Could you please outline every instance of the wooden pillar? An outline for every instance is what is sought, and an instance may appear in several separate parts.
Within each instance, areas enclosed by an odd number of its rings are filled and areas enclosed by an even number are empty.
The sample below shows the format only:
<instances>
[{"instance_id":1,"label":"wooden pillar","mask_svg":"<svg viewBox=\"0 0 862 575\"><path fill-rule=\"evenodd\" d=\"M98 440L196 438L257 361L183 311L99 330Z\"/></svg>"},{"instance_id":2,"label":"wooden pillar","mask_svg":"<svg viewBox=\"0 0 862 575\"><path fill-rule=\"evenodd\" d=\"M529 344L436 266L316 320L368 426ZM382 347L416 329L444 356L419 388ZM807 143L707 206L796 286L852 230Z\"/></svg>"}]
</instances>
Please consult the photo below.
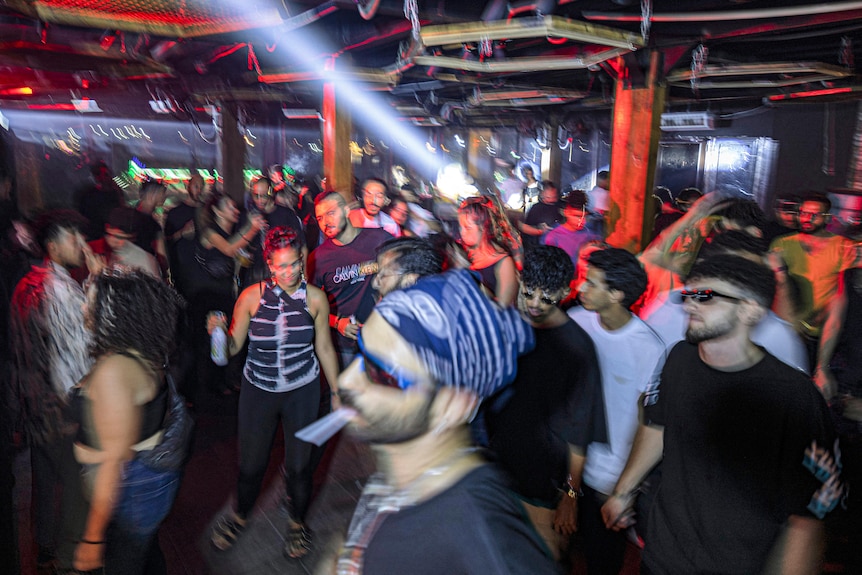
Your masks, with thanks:
<instances>
[{"instance_id":1,"label":"wooden pillar","mask_svg":"<svg viewBox=\"0 0 862 575\"><path fill-rule=\"evenodd\" d=\"M15 139L11 144L14 155L15 174L18 197L18 208L24 214L32 214L46 207L40 175L40 161L41 149L35 144L28 143Z\"/></svg>"},{"instance_id":2,"label":"wooden pillar","mask_svg":"<svg viewBox=\"0 0 862 575\"><path fill-rule=\"evenodd\" d=\"M563 188L562 182L560 181L562 172L562 151L557 142L557 135L559 128L559 121L555 120L551 122L550 131L548 138L548 149L542 150L541 161L541 179L544 181L550 181L555 183L559 189Z\"/></svg>"},{"instance_id":3,"label":"wooden pillar","mask_svg":"<svg viewBox=\"0 0 862 575\"><path fill-rule=\"evenodd\" d=\"M350 147L350 143L352 132L352 121L350 111L343 99L339 97L339 90L348 89L340 85L336 81L324 82L322 111L323 119L323 135L324 157L323 161L324 175L326 179L326 191L336 190L343 195L348 203L354 202L353 176ZM327 65L327 70L334 70L336 61L332 58Z\"/></svg>"},{"instance_id":4,"label":"wooden pillar","mask_svg":"<svg viewBox=\"0 0 862 575\"><path fill-rule=\"evenodd\" d=\"M224 193L234 199L238 206L243 206L245 187L244 176L243 172L245 168L245 141L239 129L237 106L235 102L223 102L219 104L221 126L220 153L218 159L219 165L218 169L223 181L223 189Z\"/></svg>"},{"instance_id":5,"label":"wooden pillar","mask_svg":"<svg viewBox=\"0 0 862 575\"><path fill-rule=\"evenodd\" d=\"M652 232L654 204L651 200L660 134L660 118L665 106L666 84L659 84L659 72L661 68L661 53L655 50L650 56L650 67L645 87L632 87L625 78L616 80L610 171L610 196L608 218L608 243L635 253L640 252L648 242Z\"/></svg>"}]
</instances>

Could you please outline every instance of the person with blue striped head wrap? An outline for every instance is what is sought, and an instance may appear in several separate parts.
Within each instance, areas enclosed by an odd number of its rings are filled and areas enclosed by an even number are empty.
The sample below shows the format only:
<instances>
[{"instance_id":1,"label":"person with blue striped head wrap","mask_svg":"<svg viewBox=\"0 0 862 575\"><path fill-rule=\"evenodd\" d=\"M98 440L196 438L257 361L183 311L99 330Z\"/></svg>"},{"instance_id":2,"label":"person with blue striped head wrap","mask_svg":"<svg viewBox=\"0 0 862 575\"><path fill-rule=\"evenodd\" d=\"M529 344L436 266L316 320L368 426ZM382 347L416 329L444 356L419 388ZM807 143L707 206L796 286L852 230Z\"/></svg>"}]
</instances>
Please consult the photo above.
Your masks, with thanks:
<instances>
[{"instance_id":1,"label":"person with blue striped head wrap","mask_svg":"<svg viewBox=\"0 0 862 575\"><path fill-rule=\"evenodd\" d=\"M512 382L516 374L518 356L531 350L535 344L532 329L513 308L502 309L482 292L476 275L465 269L419 279L412 287L391 292L378 304L359 334L360 355L338 378L342 404L356 412L348 426L350 434L371 443L379 469L366 484L339 557L337 571L340 575L364 573L556 573L555 566L533 529L524 520L521 506L510 496L501 472L472 447L469 424L482 400Z\"/></svg>"}]
</instances>

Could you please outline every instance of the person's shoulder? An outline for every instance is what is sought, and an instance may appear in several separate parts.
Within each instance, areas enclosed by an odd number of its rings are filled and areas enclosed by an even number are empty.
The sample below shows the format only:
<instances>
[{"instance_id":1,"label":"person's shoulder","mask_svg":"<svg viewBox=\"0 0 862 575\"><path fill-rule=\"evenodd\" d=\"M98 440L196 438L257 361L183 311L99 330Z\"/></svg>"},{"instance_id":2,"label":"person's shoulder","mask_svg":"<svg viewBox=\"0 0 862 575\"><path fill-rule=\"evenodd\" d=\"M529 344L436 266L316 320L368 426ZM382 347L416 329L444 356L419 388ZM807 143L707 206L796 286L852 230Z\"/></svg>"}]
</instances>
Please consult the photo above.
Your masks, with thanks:
<instances>
[{"instance_id":1,"label":"person's shoulder","mask_svg":"<svg viewBox=\"0 0 862 575\"><path fill-rule=\"evenodd\" d=\"M381 228L361 228L356 238L362 238L363 241L370 243L380 244L394 237L393 235Z\"/></svg>"}]
</instances>

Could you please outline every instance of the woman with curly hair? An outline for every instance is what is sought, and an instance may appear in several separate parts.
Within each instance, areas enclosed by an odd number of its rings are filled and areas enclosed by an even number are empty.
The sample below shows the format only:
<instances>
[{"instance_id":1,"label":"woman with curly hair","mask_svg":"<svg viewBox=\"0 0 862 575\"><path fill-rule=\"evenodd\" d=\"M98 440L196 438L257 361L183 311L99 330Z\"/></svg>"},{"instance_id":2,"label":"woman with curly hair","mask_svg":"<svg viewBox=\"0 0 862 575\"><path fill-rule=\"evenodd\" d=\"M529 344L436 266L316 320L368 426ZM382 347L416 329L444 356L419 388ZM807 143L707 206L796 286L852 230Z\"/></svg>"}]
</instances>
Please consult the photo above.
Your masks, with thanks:
<instances>
[{"instance_id":1,"label":"woman with curly hair","mask_svg":"<svg viewBox=\"0 0 862 575\"><path fill-rule=\"evenodd\" d=\"M171 508L179 485L179 471L152 470L138 455L157 446L161 442L169 395L165 372L167 359L174 347L181 300L174 290L159 280L137 271L98 275L88 289L84 320L92 335L90 352L95 362L89 373L74 390L72 403L79 427L74 448L75 457L83 467L84 488L89 497L90 507L83 534L75 550L74 567L82 572L104 567L105 572L112 575L164 571L164 560L159 549L156 535L160 524Z\"/></svg>"},{"instance_id":2,"label":"woman with curly hair","mask_svg":"<svg viewBox=\"0 0 862 575\"><path fill-rule=\"evenodd\" d=\"M501 306L509 306L514 304L519 286L518 275L515 257L520 247L516 234L501 205L489 196L480 196L466 199L461 205L458 212L458 218L462 245L467 251L471 264L470 268L480 274L483 284Z\"/></svg>"},{"instance_id":3,"label":"woman with curly hair","mask_svg":"<svg viewBox=\"0 0 862 575\"><path fill-rule=\"evenodd\" d=\"M249 339L249 350L243 373L238 416L239 473L236 511L219 519L213 529L211 540L216 549L226 550L234 544L246 527L249 515L259 494L268 463L275 433L280 420L283 429L285 449L284 473L290 517L283 552L288 558L295 559L304 556L310 548L310 533L306 525L305 516L310 504L315 461L312 446L296 438L294 433L317 419L320 401L320 375L321 367L331 390L334 408L338 405L337 389L338 363L329 328L329 302L323 291L306 283L303 272L302 243L293 230L278 226L268 231L264 247L264 255L272 278L246 288L237 300L228 337L229 353L235 356ZM213 314L208 321L209 331L226 325Z\"/></svg>"}]
</instances>

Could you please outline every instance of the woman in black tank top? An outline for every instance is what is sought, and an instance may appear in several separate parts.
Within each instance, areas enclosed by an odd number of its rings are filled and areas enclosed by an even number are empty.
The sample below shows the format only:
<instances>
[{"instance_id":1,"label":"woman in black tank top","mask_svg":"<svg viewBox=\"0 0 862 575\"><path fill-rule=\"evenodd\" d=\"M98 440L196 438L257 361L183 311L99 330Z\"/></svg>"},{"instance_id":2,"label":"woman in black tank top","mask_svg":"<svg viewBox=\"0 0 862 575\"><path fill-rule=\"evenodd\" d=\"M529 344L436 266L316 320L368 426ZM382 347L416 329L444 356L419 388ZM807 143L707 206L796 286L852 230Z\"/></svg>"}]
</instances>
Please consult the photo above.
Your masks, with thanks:
<instances>
[{"instance_id":1,"label":"woman in black tank top","mask_svg":"<svg viewBox=\"0 0 862 575\"><path fill-rule=\"evenodd\" d=\"M284 435L285 452L284 469L288 509L290 513L283 554L290 559L299 559L309 551L311 540L305 517L311 503L312 479L316 459L311 445L296 438L294 433L317 419L321 401L320 371L324 374L332 394L333 407L338 407L337 384L338 362L331 338L328 299L321 289L307 284L303 276L302 243L294 231L286 227L276 227L267 232L264 254L272 279L247 287L237 299L228 336L228 347L231 355L238 353L249 339L249 350L243 375L238 414L239 475L237 485L236 510L219 518L210 539L216 549L223 551L231 547L244 531L259 493L269 461L273 438L280 422ZM217 326L227 329L215 315L207 322L210 332Z\"/></svg>"},{"instance_id":2,"label":"woman in black tank top","mask_svg":"<svg viewBox=\"0 0 862 575\"><path fill-rule=\"evenodd\" d=\"M501 306L511 306L515 301L519 285L518 274L515 258L520 249L519 240L500 203L490 196L480 196L466 199L459 208L459 225L462 245L467 251L471 264L470 269L479 273L483 285Z\"/></svg>"},{"instance_id":3,"label":"woman in black tank top","mask_svg":"<svg viewBox=\"0 0 862 575\"><path fill-rule=\"evenodd\" d=\"M159 525L170 510L179 485L179 471L154 471L137 458L137 453L156 447L161 439L167 400L164 363L173 349L181 300L174 290L161 281L138 271L124 274L100 275L89 289L85 318L93 337L91 353L95 359L94 366L75 391L79 428L74 454L84 469L84 490L90 501L89 513L75 553L74 567L82 572L104 567L104 572L112 574L141 574L158 546L155 538Z\"/></svg>"}]
</instances>

